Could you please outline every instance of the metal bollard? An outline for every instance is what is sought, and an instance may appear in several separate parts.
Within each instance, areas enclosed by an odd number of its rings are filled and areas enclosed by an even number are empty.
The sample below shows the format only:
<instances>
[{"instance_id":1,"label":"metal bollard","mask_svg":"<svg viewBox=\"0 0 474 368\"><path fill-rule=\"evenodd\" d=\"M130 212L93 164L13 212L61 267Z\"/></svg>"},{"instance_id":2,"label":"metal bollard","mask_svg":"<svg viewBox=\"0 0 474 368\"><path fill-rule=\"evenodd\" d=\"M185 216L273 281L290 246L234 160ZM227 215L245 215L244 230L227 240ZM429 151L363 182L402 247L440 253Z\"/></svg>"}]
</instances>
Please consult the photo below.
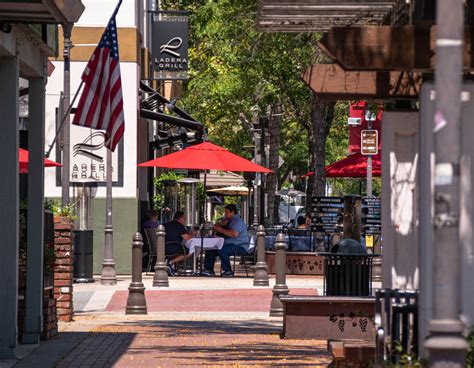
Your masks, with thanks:
<instances>
[{"instance_id":1,"label":"metal bollard","mask_svg":"<svg viewBox=\"0 0 474 368\"><path fill-rule=\"evenodd\" d=\"M263 225L259 225L257 232L256 248L257 256L257 262L255 268L254 280L253 285L256 286L269 286L268 268L266 263L265 256L265 230Z\"/></svg>"},{"instance_id":2,"label":"metal bollard","mask_svg":"<svg viewBox=\"0 0 474 368\"><path fill-rule=\"evenodd\" d=\"M141 235L138 231L133 237L132 244L132 281L128 289L129 291L126 308L126 314L147 314L146 298L144 292L145 288L142 282L142 252L143 244Z\"/></svg>"},{"instance_id":3,"label":"metal bollard","mask_svg":"<svg viewBox=\"0 0 474 368\"><path fill-rule=\"evenodd\" d=\"M283 316L283 304L279 298L280 295L287 295L289 292L288 288L286 284L286 254L287 246L284 234L280 233L276 238L275 245L275 263L276 281L274 286L272 290L273 294L270 310L270 316Z\"/></svg>"},{"instance_id":4,"label":"metal bollard","mask_svg":"<svg viewBox=\"0 0 474 368\"><path fill-rule=\"evenodd\" d=\"M157 258L155 268L155 272L153 282L153 287L169 287L168 275L166 262L165 255L165 229L163 225L159 225L157 229Z\"/></svg>"}]
</instances>

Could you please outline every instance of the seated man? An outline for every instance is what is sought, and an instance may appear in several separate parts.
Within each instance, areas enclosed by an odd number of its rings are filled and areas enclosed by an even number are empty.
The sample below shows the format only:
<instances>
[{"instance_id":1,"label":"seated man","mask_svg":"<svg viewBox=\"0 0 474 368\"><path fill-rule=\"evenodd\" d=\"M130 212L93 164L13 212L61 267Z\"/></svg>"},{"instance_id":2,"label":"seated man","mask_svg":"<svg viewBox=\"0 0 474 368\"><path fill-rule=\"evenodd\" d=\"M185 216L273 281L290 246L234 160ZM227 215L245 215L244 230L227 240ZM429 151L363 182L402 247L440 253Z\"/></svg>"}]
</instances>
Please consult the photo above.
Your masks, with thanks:
<instances>
[{"instance_id":1,"label":"seated man","mask_svg":"<svg viewBox=\"0 0 474 368\"><path fill-rule=\"evenodd\" d=\"M165 237L165 255L171 257L168 267L168 273L171 275L175 275L176 271L176 264L179 262L184 260L189 257L188 250L187 248L182 246L183 240L186 241L192 238L184 226L185 217L183 211L177 211L174 215L173 220L168 222L164 225L166 234Z\"/></svg>"},{"instance_id":2,"label":"seated man","mask_svg":"<svg viewBox=\"0 0 474 368\"><path fill-rule=\"evenodd\" d=\"M223 272L222 277L231 277L234 275L230 264L230 256L237 255L246 255L249 247L249 238L247 232L247 227L243 221L238 215L236 206L234 204L225 205L224 215L224 219L221 223L214 225L213 229L225 238L223 247L219 251L215 250L206 251L205 262L205 270L203 271L203 275L210 276L214 276L214 266L217 254L221 260Z\"/></svg>"}]
</instances>

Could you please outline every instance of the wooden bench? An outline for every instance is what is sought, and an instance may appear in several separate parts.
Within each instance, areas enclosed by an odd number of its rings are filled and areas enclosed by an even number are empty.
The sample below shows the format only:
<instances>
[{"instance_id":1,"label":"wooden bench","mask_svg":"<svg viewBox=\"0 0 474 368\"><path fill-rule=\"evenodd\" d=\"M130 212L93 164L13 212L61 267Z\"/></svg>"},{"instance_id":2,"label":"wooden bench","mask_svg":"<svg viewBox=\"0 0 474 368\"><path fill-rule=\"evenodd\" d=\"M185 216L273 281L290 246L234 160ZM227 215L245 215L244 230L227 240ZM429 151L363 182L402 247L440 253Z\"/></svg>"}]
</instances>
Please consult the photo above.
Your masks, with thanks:
<instances>
[{"instance_id":1,"label":"wooden bench","mask_svg":"<svg viewBox=\"0 0 474 368\"><path fill-rule=\"evenodd\" d=\"M356 340L371 340L375 341L375 329L374 325L375 305L375 299L371 297L350 297L328 296L301 296L283 295L279 297L284 307L284 313L282 338L295 339Z\"/></svg>"}]
</instances>

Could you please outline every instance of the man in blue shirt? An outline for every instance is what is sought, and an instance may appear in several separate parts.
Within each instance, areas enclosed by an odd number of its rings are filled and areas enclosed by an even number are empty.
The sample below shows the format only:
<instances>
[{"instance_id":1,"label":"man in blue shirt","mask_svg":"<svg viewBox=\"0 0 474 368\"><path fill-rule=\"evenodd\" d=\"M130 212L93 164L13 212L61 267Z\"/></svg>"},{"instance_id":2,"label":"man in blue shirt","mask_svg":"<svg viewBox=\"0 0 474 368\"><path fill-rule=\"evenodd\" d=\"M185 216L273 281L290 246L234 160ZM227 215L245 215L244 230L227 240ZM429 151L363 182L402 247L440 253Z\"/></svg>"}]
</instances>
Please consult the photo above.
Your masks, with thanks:
<instances>
[{"instance_id":1,"label":"man in blue shirt","mask_svg":"<svg viewBox=\"0 0 474 368\"><path fill-rule=\"evenodd\" d=\"M208 276L214 276L214 266L217 255L221 260L223 272L221 276L226 277L231 277L234 275L230 264L230 256L237 255L246 255L249 247L249 238L247 232L247 227L241 218L237 215L237 207L233 204L228 204L224 210L224 220L218 224L214 225L213 230L221 234L224 238L224 245L219 251L213 250L206 251L205 262L205 269L202 274Z\"/></svg>"}]
</instances>

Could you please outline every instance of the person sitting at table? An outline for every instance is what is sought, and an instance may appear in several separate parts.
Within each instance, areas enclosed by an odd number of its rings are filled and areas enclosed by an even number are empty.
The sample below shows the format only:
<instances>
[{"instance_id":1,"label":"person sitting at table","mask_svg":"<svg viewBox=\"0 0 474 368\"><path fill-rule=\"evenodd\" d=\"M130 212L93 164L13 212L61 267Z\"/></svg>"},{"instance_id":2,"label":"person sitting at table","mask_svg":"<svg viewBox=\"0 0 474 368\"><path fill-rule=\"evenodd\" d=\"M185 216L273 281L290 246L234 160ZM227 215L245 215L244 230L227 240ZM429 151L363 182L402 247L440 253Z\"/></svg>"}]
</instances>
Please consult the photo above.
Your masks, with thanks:
<instances>
[{"instance_id":1,"label":"person sitting at table","mask_svg":"<svg viewBox=\"0 0 474 368\"><path fill-rule=\"evenodd\" d=\"M247 232L247 226L237 213L237 207L233 204L225 205L224 214L224 220L219 223L214 225L213 230L224 237L224 245L219 251L215 250L210 250L206 251L205 260L205 270L201 273L206 276L214 276L214 266L217 255L221 260L221 264L223 271L221 276L226 277L234 277L230 262L230 256L237 255L246 255L249 247L249 238Z\"/></svg>"},{"instance_id":2,"label":"person sitting at table","mask_svg":"<svg viewBox=\"0 0 474 368\"><path fill-rule=\"evenodd\" d=\"M142 227L143 229L148 228L152 228L156 230L159 224L158 219L158 212L155 210L151 210L149 211L148 211L144 220L142 223Z\"/></svg>"},{"instance_id":3,"label":"person sitting at table","mask_svg":"<svg viewBox=\"0 0 474 368\"><path fill-rule=\"evenodd\" d=\"M174 215L173 220L170 221L164 224L166 234L165 237L165 255L171 258L168 264L168 273L173 277L176 273L176 264L186 259L190 256L187 248L183 245L183 241L187 241L193 237L189 233L184 225L185 219L184 212L178 210Z\"/></svg>"}]
</instances>

